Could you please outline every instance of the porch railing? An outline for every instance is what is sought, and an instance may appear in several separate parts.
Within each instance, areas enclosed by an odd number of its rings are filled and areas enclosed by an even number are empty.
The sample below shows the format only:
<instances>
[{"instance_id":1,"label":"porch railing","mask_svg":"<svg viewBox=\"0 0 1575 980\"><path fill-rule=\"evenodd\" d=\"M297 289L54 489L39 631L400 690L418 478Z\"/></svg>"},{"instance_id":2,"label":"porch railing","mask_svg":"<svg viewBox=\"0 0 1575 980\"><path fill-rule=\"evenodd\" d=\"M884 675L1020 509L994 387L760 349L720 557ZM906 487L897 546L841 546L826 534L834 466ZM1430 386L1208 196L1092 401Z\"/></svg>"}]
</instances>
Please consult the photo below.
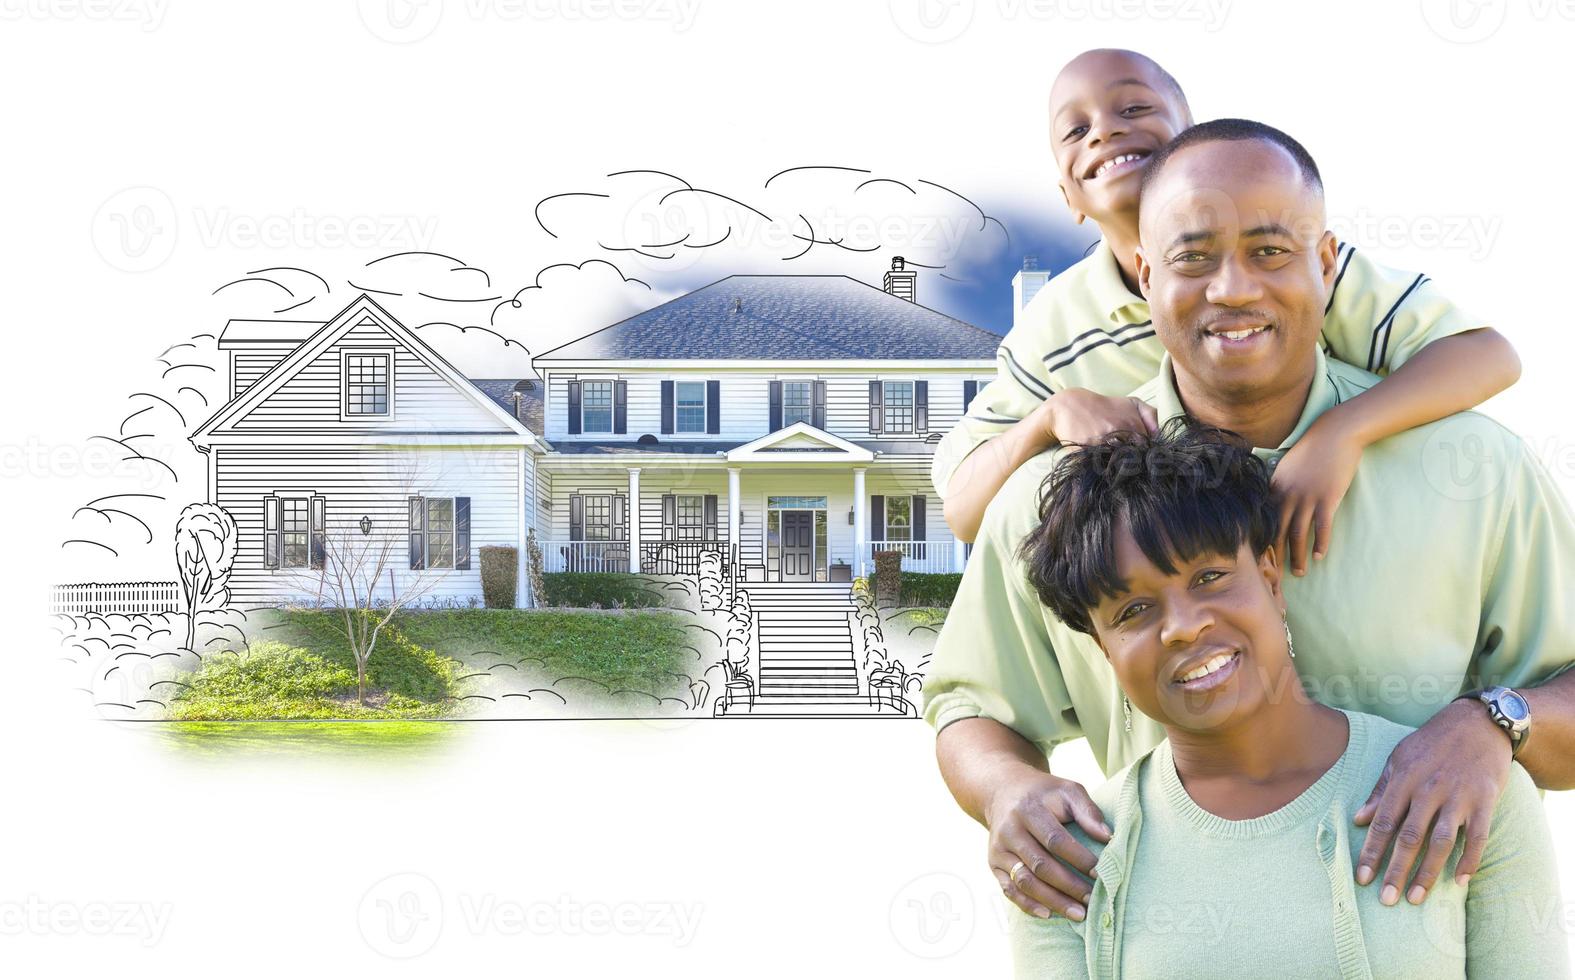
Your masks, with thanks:
<instances>
[{"instance_id":1,"label":"porch railing","mask_svg":"<svg viewBox=\"0 0 1575 980\"><path fill-rule=\"evenodd\" d=\"M644 574L673 574L696 575L699 571L700 556L704 553L713 552L724 555L724 566L727 561L726 541L691 540L670 541L643 541L640 546L641 569Z\"/></svg>"},{"instance_id":2,"label":"porch railing","mask_svg":"<svg viewBox=\"0 0 1575 980\"><path fill-rule=\"evenodd\" d=\"M903 554L901 565L902 571L920 573L947 573L961 570L953 567L953 547L951 542L939 542L898 540L894 541L871 541L869 547L869 560L873 570L874 553L882 551L899 551Z\"/></svg>"},{"instance_id":3,"label":"porch railing","mask_svg":"<svg viewBox=\"0 0 1575 980\"><path fill-rule=\"evenodd\" d=\"M574 540L549 540L543 544L543 571L548 572L627 572L630 566L629 557L629 542L625 540L586 541Z\"/></svg>"}]
</instances>

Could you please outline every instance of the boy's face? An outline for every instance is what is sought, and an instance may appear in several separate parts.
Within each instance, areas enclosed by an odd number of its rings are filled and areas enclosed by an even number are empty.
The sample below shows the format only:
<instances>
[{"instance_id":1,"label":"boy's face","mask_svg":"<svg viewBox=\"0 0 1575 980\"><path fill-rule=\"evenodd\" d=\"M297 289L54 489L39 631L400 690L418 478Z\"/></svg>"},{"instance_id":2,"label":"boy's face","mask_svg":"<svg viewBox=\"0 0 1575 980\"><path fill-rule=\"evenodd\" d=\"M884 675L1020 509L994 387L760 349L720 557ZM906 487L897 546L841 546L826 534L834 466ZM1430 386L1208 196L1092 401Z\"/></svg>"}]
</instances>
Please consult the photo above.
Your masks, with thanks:
<instances>
[{"instance_id":1,"label":"boy's face","mask_svg":"<svg viewBox=\"0 0 1575 980\"><path fill-rule=\"evenodd\" d=\"M1136 213L1139 179L1148 157L1190 124L1190 116L1183 100L1148 63L1121 52L1093 51L1077 57L1062 70L1052 88L1050 104L1050 136L1064 198L1080 223L1084 215L1100 223L1120 213Z\"/></svg>"}]
</instances>

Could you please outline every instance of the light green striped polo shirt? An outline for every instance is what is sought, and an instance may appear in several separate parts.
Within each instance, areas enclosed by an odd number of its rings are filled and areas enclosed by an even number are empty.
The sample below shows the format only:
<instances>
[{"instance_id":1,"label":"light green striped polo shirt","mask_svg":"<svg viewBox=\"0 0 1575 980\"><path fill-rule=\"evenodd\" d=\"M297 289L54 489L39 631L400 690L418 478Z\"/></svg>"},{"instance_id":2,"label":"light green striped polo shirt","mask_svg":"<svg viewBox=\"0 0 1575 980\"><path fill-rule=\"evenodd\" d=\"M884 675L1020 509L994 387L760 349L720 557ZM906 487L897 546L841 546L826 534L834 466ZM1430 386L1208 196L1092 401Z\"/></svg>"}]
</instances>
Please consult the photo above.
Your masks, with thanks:
<instances>
[{"instance_id":1,"label":"light green striped polo shirt","mask_svg":"<svg viewBox=\"0 0 1575 980\"><path fill-rule=\"evenodd\" d=\"M1375 714L1417 728L1464 689L1495 684L1538 685L1575 661L1575 519L1555 483L1518 437L1487 417L1468 411L1384 439L1366 450L1334 526L1330 550L1303 577L1283 576L1300 673L1309 694L1330 706ZM1062 448L1030 459L1011 476L986 511L978 539L926 673L924 715L937 729L960 718L988 716L1048 749L1058 743L1085 735L1103 771L1113 773L1163 738L1159 725L1136 712L1128 734L1113 673L1095 640L1066 626L1040 604L1015 551L1037 523L1038 489ZM1298 424L1280 447L1253 452L1276 463L1322 412L1379 382L1377 377L1317 352L1315 377ZM1157 377L1133 393L1154 405L1161 422L1183 413L1167 354Z\"/></svg>"},{"instance_id":2,"label":"light green striped polo shirt","mask_svg":"<svg viewBox=\"0 0 1575 980\"><path fill-rule=\"evenodd\" d=\"M1109 396L1124 396L1156 375L1164 350L1153 329L1147 300L1127 289L1113 253L1102 240L1092 254L1049 281L1024 308L1018 325L1007 334L997 351L997 377L976 393L965 413L937 447L932 463L932 483L943 498L954 470L970 452L1028 415L1052 393L1076 386ZM1383 376L1399 367L1430 342L1489 324L1456 308L1424 275L1385 268L1354 247L1342 243L1337 254L1337 278L1327 303L1322 338L1325 351L1335 358Z\"/></svg>"}]
</instances>

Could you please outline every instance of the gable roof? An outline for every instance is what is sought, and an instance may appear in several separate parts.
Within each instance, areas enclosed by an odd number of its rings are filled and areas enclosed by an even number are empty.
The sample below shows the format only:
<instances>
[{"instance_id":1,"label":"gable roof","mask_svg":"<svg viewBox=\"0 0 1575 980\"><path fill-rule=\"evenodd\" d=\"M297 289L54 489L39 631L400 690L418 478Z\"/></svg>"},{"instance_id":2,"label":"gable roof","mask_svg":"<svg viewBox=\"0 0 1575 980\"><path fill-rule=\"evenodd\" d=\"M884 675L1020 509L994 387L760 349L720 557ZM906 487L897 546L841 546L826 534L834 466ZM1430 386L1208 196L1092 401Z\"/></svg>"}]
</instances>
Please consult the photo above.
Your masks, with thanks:
<instances>
[{"instance_id":1,"label":"gable roof","mask_svg":"<svg viewBox=\"0 0 1575 980\"><path fill-rule=\"evenodd\" d=\"M845 275L734 275L537 356L536 361L665 359L788 360L977 360L994 362L1001 335L894 296Z\"/></svg>"},{"instance_id":2,"label":"gable roof","mask_svg":"<svg viewBox=\"0 0 1575 980\"><path fill-rule=\"evenodd\" d=\"M265 400L309 363L355 327L369 321L387 332L423 363L510 431L524 435L529 443L544 443L506 408L481 391L435 351L367 295L363 293L308 337L288 355L277 362L255 382L233 398L193 431L189 439L200 448L209 445L213 434L240 419ZM274 323L303 321L263 321Z\"/></svg>"},{"instance_id":3,"label":"gable roof","mask_svg":"<svg viewBox=\"0 0 1575 980\"><path fill-rule=\"evenodd\" d=\"M729 462L750 461L826 461L871 462L876 452L800 420L782 429L767 434L753 441L729 450L726 455Z\"/></svg>"}]
</instances>

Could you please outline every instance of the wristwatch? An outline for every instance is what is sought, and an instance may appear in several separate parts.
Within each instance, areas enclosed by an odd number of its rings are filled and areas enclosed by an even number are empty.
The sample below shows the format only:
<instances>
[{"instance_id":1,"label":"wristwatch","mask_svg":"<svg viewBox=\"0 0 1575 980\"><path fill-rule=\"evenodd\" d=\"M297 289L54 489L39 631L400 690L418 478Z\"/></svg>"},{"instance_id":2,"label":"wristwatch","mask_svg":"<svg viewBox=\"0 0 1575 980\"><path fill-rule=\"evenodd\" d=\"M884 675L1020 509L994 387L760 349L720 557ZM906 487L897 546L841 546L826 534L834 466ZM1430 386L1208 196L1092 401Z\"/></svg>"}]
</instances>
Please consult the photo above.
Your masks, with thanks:
<instances>
[{"instance_id":1,"label":"wristwatch","mask_svg":"<svg viewBox=\"0 0 1575 980\"><path fill-rule=\"evenodd\" d=\"M1531 718L1529 704L1522 695L1510 688L1502 685L1463 694L1455 700L1467 699L1480 700L1486 707L1492 721L1509 735L1512 746L1512 757L1517 756L1529 739Z\"/></svg>"}]
</instances>

